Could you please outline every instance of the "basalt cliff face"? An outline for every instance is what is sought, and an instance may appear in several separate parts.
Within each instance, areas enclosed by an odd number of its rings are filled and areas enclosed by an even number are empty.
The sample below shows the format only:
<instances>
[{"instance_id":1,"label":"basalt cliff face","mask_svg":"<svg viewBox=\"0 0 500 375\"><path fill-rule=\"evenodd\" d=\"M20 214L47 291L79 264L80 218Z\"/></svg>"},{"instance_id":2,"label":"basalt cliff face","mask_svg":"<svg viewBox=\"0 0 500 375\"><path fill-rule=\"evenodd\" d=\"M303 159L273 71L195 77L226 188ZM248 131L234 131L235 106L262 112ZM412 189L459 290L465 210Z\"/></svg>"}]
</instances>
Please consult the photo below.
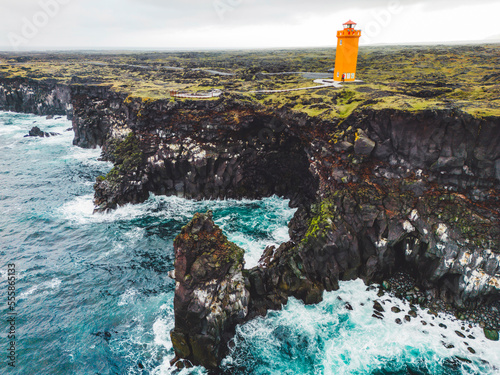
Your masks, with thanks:
<instances>
[{"instance_id":1,"label":"basalt cliff face","mask_svg":"<svg viewBox=\"0 0 500 375\"><path fill-rule=\"evenodd\" d=\"M174 243L176 258L175 278L177 282L175 298L175 327L171 334L173 344L179 357L195 363L201 363L210 368L216 368L227 352L227 343L231 339L237 324L243 322L248 313L249 293L243 276L244 250L227 240L220 229L212 222L212 216L210 212L206 214L196 214L191 222L183 228Z\"/></svg>"},{"instance_id":2,"label":"basalt cliff face","mask_svg":"<svg viewBox=\"0 0 500 375\"><path fill-rule=\"evenodd\" d=\"M58 84L54 81L35 81L21 78L11 79L4 78L0 80L0 107L2 110L19 112L24 113L31 113L39 115L65 115L72 118L71 91L70 86Z\"/></svg>"},{"instance_id":3,"label":"basalt cliff face","mask_svg":"<svg viewBox=\"0 0 500 375\"><path fill-rule=\"evenodd\" d=\"M60 86L33 82L1 81L0 86L0 108L42 114L72 109L75 144L82 147L102 146L104 157L116 164L107 176L98 178L95 187L96 211L106 211L126 203L144 202L151 193L195 198L259 198L275 194L290 199L297 212L289 226L291 241L264 251L259 267L244 270L240 252L225 240L208 215L197 216L176 239L175 277L177 282L175 302L176 324L172 337L177 356L208 367L217 367L236 324L282 306L291 295L309 303L321 301L323 291L338 289L338 281L361 278L367 282L384 282L399 272L410 275L418 288L406 291L405 297L413 302L427 304L440 300L463 310L498 303L500 284L500 118L492 117L479 119L453 109L415 112L394 109L377 111L365 106L342 121L322 121L284 108L272 109L226 95L215 101L145 101L129 98L99 86ZM225 314L212 315L212 306L218 306ZM199 347L210 348L210 356L202 356ZM500 327L489 323L494 330Z\"/></svg>"}]
</instances>

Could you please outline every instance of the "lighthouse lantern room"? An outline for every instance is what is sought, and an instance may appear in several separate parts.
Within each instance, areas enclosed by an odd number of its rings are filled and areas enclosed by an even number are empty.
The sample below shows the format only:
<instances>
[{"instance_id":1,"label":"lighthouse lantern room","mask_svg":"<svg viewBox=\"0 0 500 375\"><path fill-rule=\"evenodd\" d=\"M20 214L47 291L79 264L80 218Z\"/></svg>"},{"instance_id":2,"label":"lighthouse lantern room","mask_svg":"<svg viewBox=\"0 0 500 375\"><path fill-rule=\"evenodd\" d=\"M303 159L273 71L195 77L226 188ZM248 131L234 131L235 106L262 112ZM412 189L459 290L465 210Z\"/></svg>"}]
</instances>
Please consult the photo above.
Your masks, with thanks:
<instances>
[{"instance_id":1,"label":"lighthouse lantern room","mask_svg":"<svg viewBox=\"0 0 500 375\"><path fill-rule=\"evenodd\" d=\"M335 65L334 74L334 81L342 81L351 82L355 80L356 74L357 61L359 44L359 39L361 35L361 31L355 29L356 23L350 20L343 24L343 30L337 31L337 37L338 41L337 44Z\"/></svg>"}]
</instances>

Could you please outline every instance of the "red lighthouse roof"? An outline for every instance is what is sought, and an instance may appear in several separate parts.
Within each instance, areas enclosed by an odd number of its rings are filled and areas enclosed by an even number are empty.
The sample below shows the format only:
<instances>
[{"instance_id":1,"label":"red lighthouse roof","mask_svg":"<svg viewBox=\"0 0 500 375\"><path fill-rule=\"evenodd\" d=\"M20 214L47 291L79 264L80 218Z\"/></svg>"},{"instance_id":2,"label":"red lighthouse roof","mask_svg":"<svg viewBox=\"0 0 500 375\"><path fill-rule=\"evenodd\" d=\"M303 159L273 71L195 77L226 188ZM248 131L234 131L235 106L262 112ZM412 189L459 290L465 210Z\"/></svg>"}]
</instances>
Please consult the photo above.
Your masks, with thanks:
<instances>
[{"instance_id":1,"label":"red lighthouse roof","mask_svg":"<svg viewBox=\"0 0 500 375\"><path fill-rule=\"evenodd\" d=\"M344 25L352 25L350 24L355 25L357 24L354 22L354 21L350 20L343 24Z\"/></svg>"}]
</instances>

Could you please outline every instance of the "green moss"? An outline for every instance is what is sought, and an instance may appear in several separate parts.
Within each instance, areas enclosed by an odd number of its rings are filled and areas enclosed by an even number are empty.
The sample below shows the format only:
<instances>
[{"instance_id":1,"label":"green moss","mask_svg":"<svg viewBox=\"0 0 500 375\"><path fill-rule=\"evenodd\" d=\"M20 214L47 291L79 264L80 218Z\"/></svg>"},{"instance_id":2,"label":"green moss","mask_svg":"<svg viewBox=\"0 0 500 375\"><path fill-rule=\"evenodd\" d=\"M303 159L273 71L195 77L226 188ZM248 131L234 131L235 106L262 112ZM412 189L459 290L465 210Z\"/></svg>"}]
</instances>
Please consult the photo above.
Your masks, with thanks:
<instances>
[{"instance_id":1,"label":"green moss","mask_svg":"<svg viewBox=\"0 0 500 375\"><path fill-rule=\"evenodd\" d=\"M127 137L121 142L117 145L113 153L115 164L119 165L121 164L128 169L135 168L141 165L143 154L139 146L139 142L134 133L129 133Z\"/></svg>"},{"instance_id":2,"label":"green moss","mask_svg":"<svg viewBox=\"0 0 500 375\"><path fill-rule=\"evenodd\" d=\"M500 86L496 77L496 68L500 45L488 44L471 46L365 46L359 50L357 77L365 82L358 84L345 83L343 92L335 88L324 88L313 90L265 95L247 94L251 91L266 89L274 90L312 86L312 79L299 75L263 75L258 73L265 72L273 73L291 71L303 71L326 73L334 64L334 50L327 48L284 50L192 52L188 53L169 52L106 54L59 53L43 54L3 54L0 64L0 77L25 77L36 80L54 79L61 83L71 83L76 76L82 83L109 87L113 90L130 96L126 102L134 98L169 99L171 90L197 92L219 88L226 92L246 95L250 99L275 108L288 105L295 110L326 119L346 118L361 105L369 105L375 109L386 108L397 108L412 111L440 108L458 108L477 117L500 116ZM218 76L194 69L211 69L234 73L234 76ZM165 69L166 65L182 69Z\"/></svg>"},{"instance_id":3,"label":"green moss","mask_svg":"<svg viewBox=\"0 0 500 375\"><path fill-rule=\"evenodd\" d=\"M499 332L495 330L487 329L485 327L484 332L484 334L487 339L493 341L499 341Z\"/></svg>"},{"instance_id":4,"label":"green moss","mask_svg":"<svg viewBox=\"0 0 500 375\"><path fill-rule=\"evenodd\" d=\"M313 205L312 210L313 217L310 219L304 240L307 241L313 238L323 236L325 229L333 229L334 225L333 220L335 216L336 212L336 207L334 201L330 198L326 198L317 204Z\"/></svg>"},{"instance_id":5,"label":"green moss","mask_svg":"<svg viewBox=\"0 0 500 375\"><path fill-rule=\"evenodd\" d=\"M121 180L120 172L119 168L115 167L113 167L108 173L105 177L105 181L106 180L110 182L117 182Z\"/></svg>"}]
</instances>

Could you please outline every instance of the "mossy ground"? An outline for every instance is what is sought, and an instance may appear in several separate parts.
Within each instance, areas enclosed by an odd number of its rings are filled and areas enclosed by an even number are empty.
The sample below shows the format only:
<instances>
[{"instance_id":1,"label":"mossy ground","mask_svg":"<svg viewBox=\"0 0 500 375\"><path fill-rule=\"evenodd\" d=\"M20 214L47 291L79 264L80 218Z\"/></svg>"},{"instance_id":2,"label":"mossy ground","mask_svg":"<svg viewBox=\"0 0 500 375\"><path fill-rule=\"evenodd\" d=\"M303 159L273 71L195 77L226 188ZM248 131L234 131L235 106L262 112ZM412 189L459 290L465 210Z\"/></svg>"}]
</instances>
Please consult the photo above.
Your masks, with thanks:
<instances>
[{"instance_id":1,"label":"mossy ground","mask_svg":"<svg viewBox=\"0 0 500 375\"><path fill-rule=\"evenodd\" d=\"M194 92L205 92L215 89L246 95L247 99L275 107L286 106L294 110L327 119L343 119L359 107L370 106L375 109L392 108L414 111L425 109L458 108L477 116L500 116L500 75L498 71L500 44L484 45L438 46L394 46L360 47L357 76L363 83L346 83L343 89L328 88L272 94L250 94L252 90L273 90L312 86L312 79L299 74L282 74L270 75L265 73L302 72L328 73L334 66L335 52L334 48L282 50L188 52L100 53L0 53L0 77L25 77L41 80L51 78L63 83L107 85L116 91L128 93L132 97L139 97L153 100L168 98L171 90ZM234 75L218 75L206 70L215 70Z\"/></svg>"}]
</instances>

